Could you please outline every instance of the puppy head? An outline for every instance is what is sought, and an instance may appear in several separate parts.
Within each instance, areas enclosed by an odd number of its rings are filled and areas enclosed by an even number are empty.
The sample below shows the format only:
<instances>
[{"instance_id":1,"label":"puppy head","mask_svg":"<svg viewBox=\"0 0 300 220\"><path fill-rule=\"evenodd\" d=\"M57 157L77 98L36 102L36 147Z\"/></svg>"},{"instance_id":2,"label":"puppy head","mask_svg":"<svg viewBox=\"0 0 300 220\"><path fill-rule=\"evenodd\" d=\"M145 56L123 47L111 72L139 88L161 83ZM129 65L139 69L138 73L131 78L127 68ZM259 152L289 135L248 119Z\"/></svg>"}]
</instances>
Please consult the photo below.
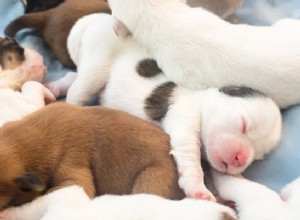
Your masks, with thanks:
<instances>
[{"instance_id":1,"label":"puppy head","mask_svg":"<svg viewBox=\"0 0 300 220\"><path fill-rule=\"evenodd\" d=\"M9 207L13 206L17 206L31 201L44 192L45 186L39 177L29 170L26 170L24 164L20 158L11 146L7 147L2 147L4 143L1 143L0 152L0 206L0 210Z\"/></svg>"},{"instance_id":2,"label":"puppy head","mask_svg":"<svg viewBox=\"0 0 300 220\"><path fill-rule=\"evenodd\" d=\"M15 40L7 38L0 38L0 78L1 82L14 89L20 89L21 85L27 81L32 80L41 82L44 80L46 72L46 68L43 62L43 59L41 55L35 51L30 49L25 49L18 44Z\"/></svg>"},{"instance_id":3,"label":"puppy head","mask_svg":"<svg viewBox=\"0 0 300 220\"><path fill-rule=\"evenodd\" d=\"M272 100L261 93L252 89L244 87L225 87L219 90L215 89L208 90L204 103L203 109L201 141L205 149L207 159L215 169L221 172L226 172L232 174L237 174L243 172L251 163L254 159L262 159L264 155L268 153L275 148L279 141L281 136L281 124L282 120L280 111L278 107Z\"/></svg>"}]
</instances>

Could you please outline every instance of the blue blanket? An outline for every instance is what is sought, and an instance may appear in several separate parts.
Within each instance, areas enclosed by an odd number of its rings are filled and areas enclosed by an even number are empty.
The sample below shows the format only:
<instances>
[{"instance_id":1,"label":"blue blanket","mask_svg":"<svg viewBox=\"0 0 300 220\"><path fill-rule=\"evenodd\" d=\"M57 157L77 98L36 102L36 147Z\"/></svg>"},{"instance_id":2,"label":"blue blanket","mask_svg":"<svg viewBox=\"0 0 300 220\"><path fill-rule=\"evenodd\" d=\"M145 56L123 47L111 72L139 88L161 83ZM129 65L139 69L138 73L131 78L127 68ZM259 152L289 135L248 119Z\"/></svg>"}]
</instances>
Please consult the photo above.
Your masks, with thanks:
<instances>
[{"instance_id":1,"label":"blue blanket","mask_svg":"<svg viewBox=\"0 0 300 220\"><path fill-rule=\"evenodd\" d=\"M264 184L273 189L278 191L287 183L300 176L300 106L295 106L288 109L283 112L284 119L283 124L283 137L278 149L261 161L256 162L247 170L245 174L247 178L251 179ZM245 0L244 5L236 12L241 22L256 25L269 25L281 18L289 17L300 18L300 0ZM48 72L47 81L51 81L63 76L69 70L56 60L51 52L44 43L43 40L30 30L25 30L18 33L17 40L24 46L31 47L37 50L44 56L45 62L48 68ZM1 16L0 25L0 36L3 36L4 27L12 20L23 13L23 8L20 0L0 0L0 12Z\"/></svg>"}]
</instances>

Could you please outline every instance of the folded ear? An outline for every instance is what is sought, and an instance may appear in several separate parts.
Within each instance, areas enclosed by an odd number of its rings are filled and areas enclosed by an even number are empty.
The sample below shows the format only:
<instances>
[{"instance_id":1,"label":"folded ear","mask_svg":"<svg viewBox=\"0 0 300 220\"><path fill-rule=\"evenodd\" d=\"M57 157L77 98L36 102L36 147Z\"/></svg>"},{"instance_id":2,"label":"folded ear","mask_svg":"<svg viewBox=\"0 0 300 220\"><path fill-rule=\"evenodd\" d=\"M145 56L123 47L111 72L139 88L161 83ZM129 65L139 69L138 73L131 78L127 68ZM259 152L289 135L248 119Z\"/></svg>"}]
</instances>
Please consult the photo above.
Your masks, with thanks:
<instances>
[{"instance_id":1,"label":"folded ear","mask_svg":"<svg viewBox=\"0 0 300 220\"><path fill-rule=\"evenodd\" d=\"M131 33L126 25L121 21L115 17L113 17L113 29L117 37L125 38L130 35L131 35Z\"/></svg>"},{"instance_id":2,"label":"folded ear","mask_svg":"<svg viewBox=\"0 0 300 220\"><path fill-rule=\"evenodd\" d=\"M26 192L30 192L34 191L39 192L44 190L45 189L45 185L42 182L39 177L35 175L30 173L27 173L22 176L15 179L14 181L21 191Z\"/></svg>"}]
</instances>

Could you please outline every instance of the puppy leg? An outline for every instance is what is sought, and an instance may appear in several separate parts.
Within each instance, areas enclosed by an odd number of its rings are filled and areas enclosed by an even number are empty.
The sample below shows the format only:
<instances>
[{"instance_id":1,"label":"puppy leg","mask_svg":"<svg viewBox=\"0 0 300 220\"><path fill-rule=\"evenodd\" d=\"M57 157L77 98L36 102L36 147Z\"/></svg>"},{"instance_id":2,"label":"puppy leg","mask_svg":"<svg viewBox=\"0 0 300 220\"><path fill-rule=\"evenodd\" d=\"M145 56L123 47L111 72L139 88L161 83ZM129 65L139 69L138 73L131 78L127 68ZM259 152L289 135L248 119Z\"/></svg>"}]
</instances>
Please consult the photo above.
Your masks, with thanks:
<instances>
[{"instance_id":1,"label":"puppy leg","mask_svg":"<svg viewBox=\"0 0 300 220\"><path fill-rule=\"evenodd\" d=\"M158 195L170 199L180 199L184 198L184 193L180 189L178 185L178 178L173 162L171 160L162 162L160 165L155 165L147 167L136 177L132 192L134 194L144 193Z\"/></svg>"},{"instance_id":2,"label":"puppy leg","mask_svg":"<svg viewBox=\"0 0 300 220\"><path fill-rule=\"evenodd\" d=\"M68 90L72 84L75 80L77 76L77 73L75 72L67 72L65 76L55 81L47 83L45 85L55 96L56 98L66 96Z\"/></svg>"},{"instance_id":3,"label":"puppy leg","mask_svg":"<svg viewBox=\"0 0 300 220\"><path fill-rule=\"evenodd\" d=\"M53 102L56 100L54 95L45 87L41 84L35 81L29 81L25 83L24 83L21 89L22 94L24 97L28 102L33 104L39 108L42 108L44 105L45 107L45 102L48 103Z\"/></svg>"},{"instance_id":4,"label":"puppy leg","mask_svg":"<svg viewBox=\"0 0 300 220\"><path fill-rule=\"evenodd\" d=\"M271 190L265 186L248 180L241 177L236 177L224 174L221 174L216 171L212 171L212 174L214 181L216 189L221 198L228 201L234 201L235 203L239 218L241 220L265 219L280 220L286 219L286 214L283 203L277 193Z\"/></svg>"},{"instance_id":5,"label":"puppy leg","mask_svg":"<svg viewBox=\"0 0 300 220\"><path fill-rule=\"evenodd\" d=\"M91 172L88 168L86 169L83 168L79 169L80 168L76 169L76 168L72 169L69 167L74 167L74 165L66 165L66 167L62 167L58 169L57 170L56 175L61 179L62 175L64 177L62 181L55 183L53 183L57 186L50 189L51 193L52 192L63 187L69 187L67 186L77 185L83 188L87 195L91 198L95 197L96 195L96 190L94 184L94 180Z\"/></svg>"},{"instance_id":6,"label":"puppy leg","mask_svg":"<svg viewBox=\"0 0 300 220\"><path fill-rule=\"evenodd\" d=\"M193 102L194 98L191 99L187 96L179 96L176 100L167 113L162 123L162 127L170 136L171 148L172 146L171 154L174 156L179 174L179 185L184 191L188 197L197 198L216 201L213 195L204 184L204 174L200 162L201 158L200 141L201 115L199 106ZM182 112L189 112L188 116ZM199 97L199 103L202 101Z\"/></svg>"}]
</instances>

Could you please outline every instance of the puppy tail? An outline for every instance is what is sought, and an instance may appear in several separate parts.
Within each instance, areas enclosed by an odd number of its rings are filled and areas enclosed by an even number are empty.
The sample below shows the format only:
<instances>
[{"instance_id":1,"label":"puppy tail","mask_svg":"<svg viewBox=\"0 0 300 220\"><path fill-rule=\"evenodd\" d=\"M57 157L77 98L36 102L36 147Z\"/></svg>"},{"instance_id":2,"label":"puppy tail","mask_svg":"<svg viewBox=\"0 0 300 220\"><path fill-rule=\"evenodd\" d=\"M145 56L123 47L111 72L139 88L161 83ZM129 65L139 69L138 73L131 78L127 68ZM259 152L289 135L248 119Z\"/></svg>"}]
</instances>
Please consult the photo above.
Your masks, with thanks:
<instances>
[{"instance_id":1,"label":"puppy tail","mask_svg":"<svg viewBox=\"0 0 300 220\"><path fill-rule=\"evenodd\" d=\"M16 33L20 30L25 28L29 28L34 29L40 32L44 29L44 25L46 20L46 13L44 12L36 12L38 13L34 13L26 14L17 18L10 23L5 29L5 35L9 37L15 37Z\"/></svg>"}]
</instances>

